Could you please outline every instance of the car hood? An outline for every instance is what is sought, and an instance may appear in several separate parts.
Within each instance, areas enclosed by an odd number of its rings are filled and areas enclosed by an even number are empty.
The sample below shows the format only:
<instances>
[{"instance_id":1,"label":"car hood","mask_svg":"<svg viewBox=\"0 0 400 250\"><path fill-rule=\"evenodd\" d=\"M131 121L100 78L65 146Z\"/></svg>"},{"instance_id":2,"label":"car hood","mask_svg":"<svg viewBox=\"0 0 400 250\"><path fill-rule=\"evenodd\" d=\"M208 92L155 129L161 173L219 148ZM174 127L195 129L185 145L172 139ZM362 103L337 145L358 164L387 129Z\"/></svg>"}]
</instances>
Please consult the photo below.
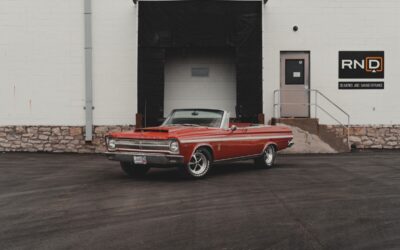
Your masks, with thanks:
<instances>
[{"instance_id":1,"label":"car hood","mask_svg":"<svg viewBox=\"0 0 400 250\"><path fill-rule=\"evenodd\" d=\"M118 132L110 133L108 136L115 138L139 139L155 139L162 140L166 139L177 138L181 136L193 135L198 134L202 134L206 133L211 130L215 130L215 128L200 127L180 126L162 126L158 127L152 127L136 129L134 131L122 132Z\"/></svg>"}]
</instances>

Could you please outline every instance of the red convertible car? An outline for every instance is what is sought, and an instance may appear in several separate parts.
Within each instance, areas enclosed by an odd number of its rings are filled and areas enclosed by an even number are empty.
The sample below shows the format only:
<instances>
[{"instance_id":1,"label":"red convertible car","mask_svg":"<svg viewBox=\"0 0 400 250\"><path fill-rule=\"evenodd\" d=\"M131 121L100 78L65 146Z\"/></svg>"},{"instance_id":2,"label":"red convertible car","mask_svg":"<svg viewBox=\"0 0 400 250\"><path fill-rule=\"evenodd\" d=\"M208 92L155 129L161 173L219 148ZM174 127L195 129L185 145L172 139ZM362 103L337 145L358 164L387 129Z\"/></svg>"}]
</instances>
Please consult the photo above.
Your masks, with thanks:
<instances>
[{"instance_id":1,"label":"red convertible car","mask_svg":"<svg viewBox=\"0 0 400 250\"><path fill-rule=\"evenodd\" d=\"M221 110L203 109L178 109L173 111L160 127L139 128L131 132L123 132L111 133L106 136L107 155L110 160L119 161L122 169L128 176L138 176L146 174L151 167L177 166L187 176L194 178L204 177L209 171L213 163L236 160L249 159L255 159L256 164L267 169L274 165L277 151L284 149L293 145L293 135L289 128L281 126L256 125L240 123L230 124L229 113Z\"/></svg>"}]
</instances>

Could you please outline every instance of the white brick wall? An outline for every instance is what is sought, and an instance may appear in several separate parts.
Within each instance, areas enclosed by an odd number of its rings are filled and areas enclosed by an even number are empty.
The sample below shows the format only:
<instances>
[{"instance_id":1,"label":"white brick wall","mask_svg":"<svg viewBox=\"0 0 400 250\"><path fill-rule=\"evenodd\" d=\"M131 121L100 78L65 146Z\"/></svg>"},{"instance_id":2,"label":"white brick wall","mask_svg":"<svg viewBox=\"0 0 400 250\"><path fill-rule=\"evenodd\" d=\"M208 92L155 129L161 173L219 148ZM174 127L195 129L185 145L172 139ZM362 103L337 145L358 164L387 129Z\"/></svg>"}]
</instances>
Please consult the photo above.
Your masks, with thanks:
<instances>
[{"instance_id":1,"label":"white brick wall","mask_svg":"<svg viewBox=\"0 0 400 250\"><path fill-rule=\"evenodd\" d=\"M131 0L93 0L93 58L94 104L95 108L94 113L94 123L98 125L119 125L134 124L137 111L137 9Z\"/></svg>"},{"instance_id":2,"label":"white brick wall","mask_svg":"<svg viewBox=\"0 0 400 250\"><path fill-rule=\"evenodd\" d=\"M0 0L0 125L83 125L85 120L83 107L85 95L84 68L84 33L83 0ZM136 17L136 8L131 1L123 0L93 0L93 48L94 60L93 64L94 86L94 122L98 125L133 124L137 108L136 99L136 61L137 54Z\"/></svg>"},{"instance_id":3,"label":"white brick wall","mask_svg":"<svg viewBox=\"0 0 400 250\"><path fill-rule=\"evenodd\" d=\"M1 0L0 6L0 125L35 124L69 124L73 125L84 124L84 115L82 107L84 103L84 93L83 34L83 16L82 11L83 1L43 0Z\"/></svg>"},{"instance_id":4,"label":"white brick wall","mask_svg":"<svg viewBox=\"0 0 400 250\"><path fill-rule=\"evenodd\" d=\"M377 1L373 0L279 0L280 1L270 0L263 9L264 13L263 21L264 69L263 75L264 81L264 112L268 121L272 115L272 102L273 90L279 88L279 70L280 51L291 50L310 51L311 57L311 87L320 90L351 114L353 124L400 124L400 20L400 1L396 0ZM385 90L338 90L338 54L339 50L385 50ZM324 106L344 120L342 116L329 106L324 104ZM321 120L324 123L336 123L324 116ZM298 33L291 30L294 24L299 27Z\"/></svg>"},{"instance_id":5,"label":"white brick wall","mask_svg":"<svg viewBox=\"0 0 400 250\"><path fill-rule=\"evenodd\" d=\"M267 121L272 115L272 91L279 88L279 54L281 50L311 51L311 87L318 89L330 97L351 114L353 124L400 124L399 100L400 86L400 24L400 1L396 0L270 0L263 8L264 69L263 73L264 85L264 111ZM0 125L84 125L84 57L83 0L0 0ZM137 107L137 7L129 0L93 0L93 24L94 122L98 125L133 124ZM338 50L385 50L385 90L338 90ZM291 31L294 24L299 26L299 32ZM335 123L328 119L322 117L322 122Z\"/></svg>"}]
</instances>

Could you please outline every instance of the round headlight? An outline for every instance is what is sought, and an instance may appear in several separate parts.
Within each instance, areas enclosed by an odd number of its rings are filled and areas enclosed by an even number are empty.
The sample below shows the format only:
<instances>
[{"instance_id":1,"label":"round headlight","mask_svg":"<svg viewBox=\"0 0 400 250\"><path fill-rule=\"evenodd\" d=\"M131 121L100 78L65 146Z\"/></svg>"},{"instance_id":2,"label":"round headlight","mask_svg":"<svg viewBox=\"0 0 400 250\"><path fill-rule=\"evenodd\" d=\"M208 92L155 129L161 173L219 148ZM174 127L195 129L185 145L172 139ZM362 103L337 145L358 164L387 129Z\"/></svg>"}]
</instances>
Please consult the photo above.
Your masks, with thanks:
<instances>
[{"instance_id":1,"label":"round headlight","mask_svg":"<svg viewBox=\"0 0 400 250\"><path fill-rule=\"evenodd\" d=\"M178 152L179 152L179 143L176 141L174 141L170 143L170 151L175 153Z\"/></svg>"},{"instance_id":2,"label":"round headlight","mask_svg":"<svg viewBox=\"0 0 400 250\"><path fill-rule=\"evenodd\" d=\"M114 139L110 139L108 142L108 147L111 149L115 149L116 147L116 141Z\"/></svg>"}]
</instances>

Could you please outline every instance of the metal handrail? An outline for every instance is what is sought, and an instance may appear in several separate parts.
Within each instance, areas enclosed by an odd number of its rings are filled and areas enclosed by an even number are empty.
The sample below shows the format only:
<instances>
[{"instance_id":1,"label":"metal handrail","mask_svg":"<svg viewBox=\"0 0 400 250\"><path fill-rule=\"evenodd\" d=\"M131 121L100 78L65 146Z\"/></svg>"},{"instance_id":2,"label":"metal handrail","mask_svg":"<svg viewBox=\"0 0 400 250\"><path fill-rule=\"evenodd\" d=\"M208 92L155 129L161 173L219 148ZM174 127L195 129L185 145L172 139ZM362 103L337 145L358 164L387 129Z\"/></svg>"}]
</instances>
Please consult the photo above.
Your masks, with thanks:
<instances>
[{"instance_id":1,"label":"metal handrail","mask_svg":"<svg viewBox=\"0 0 400 250\"><path fill-rule=\"evenodd\" d=\"M347 130L347 142L349 149L350 147L350 139L349 141L350 133L350 115L340 107L324 94L318 90L314 89L294 90L285 90L277 89L279 90L274 90L273 96L274 95L273 101L274 99L274 117L277 118L277 107L281 107L283 105L297 105L310 106L308 107L314 106L315 108L315 118L317 118L317 110L319 109L321 110L330 117ZM315 103L281 103L280 96L279 94L279 101L277 102L276 94L281 92L310 92L310 96L313 91L315 94ZM347 125L346 125L333 115L326 110L325 108L321 107L318 103L318 95L322 97L331 104L338 110L342 113L347 117ZM279 113L279 118L280 116L280 111Z\"/></svg>"}]
</instances>

